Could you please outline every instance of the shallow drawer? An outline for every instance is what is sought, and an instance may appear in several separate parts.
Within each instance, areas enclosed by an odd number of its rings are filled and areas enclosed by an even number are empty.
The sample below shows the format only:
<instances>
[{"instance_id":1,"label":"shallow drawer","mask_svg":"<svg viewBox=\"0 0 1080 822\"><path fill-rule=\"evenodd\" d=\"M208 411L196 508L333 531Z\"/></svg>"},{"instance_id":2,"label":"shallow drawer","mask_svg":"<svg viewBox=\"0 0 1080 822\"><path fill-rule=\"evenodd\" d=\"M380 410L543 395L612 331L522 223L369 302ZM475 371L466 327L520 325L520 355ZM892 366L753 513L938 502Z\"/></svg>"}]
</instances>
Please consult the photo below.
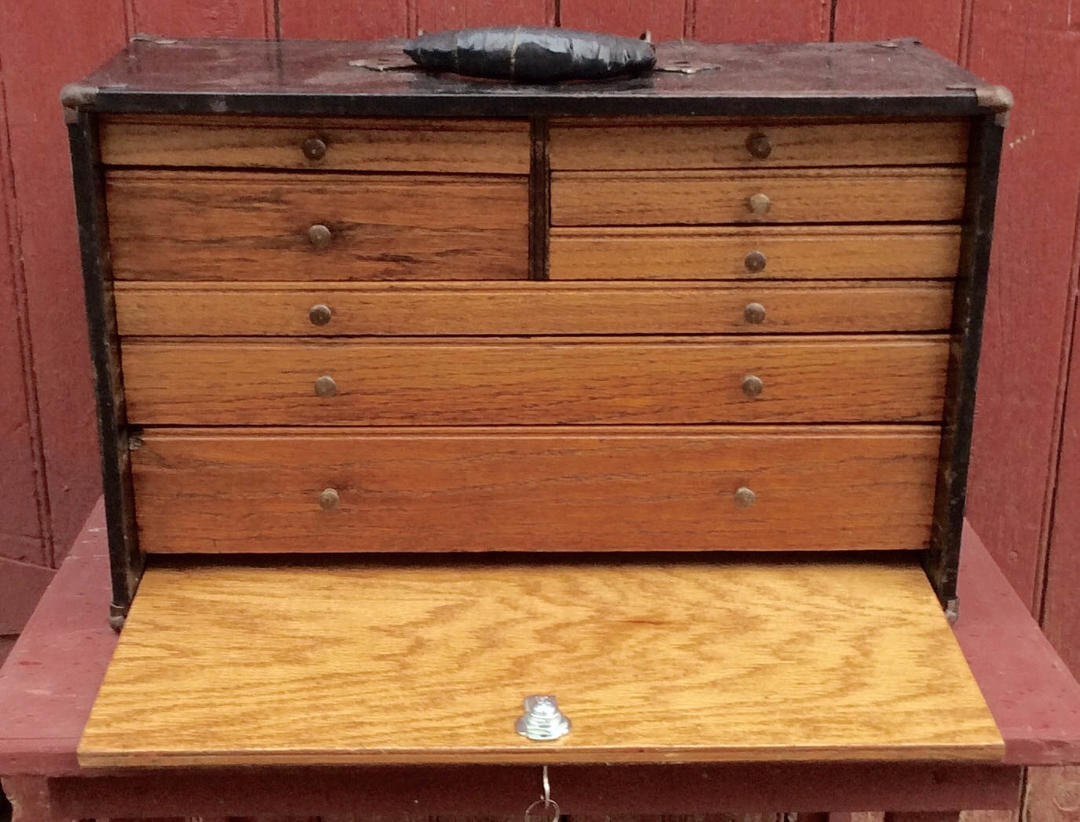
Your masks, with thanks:
<instances>
[{"instance_id":1,"label":"shallow drawer","mask_svg":"<svg viewBox=\"0 0 1080 822\"><path fill-rule=\"evenodd\" d=\"M955 278L959 265L960 227L948 225L846 227L828 226L717 228L555 228L550 233L550 278L554 280L636 279L870 279Z\"/></svg>"},{"instance_id":2,"label":"shallow drawer","mask_svg":"<svg viewBox=\"0 0 1080 822\"><path fill-rule=\"evenodd\" d=\"M657 172L613 171L577 171L551 172L551 222L555 226L701 224L959 221L963 214L965 170L961 168L896 168L872 167L863 169L806 169L786 171L679 171Z\"/></svg>"},{"instance_id":3,"label":"shallow drawer","mask_svg":"<svg viewBox=\"0 0 1080 822\"><path fill-rule=\"evenodd\" d=\"M220 167L378 171L404 171L507 174L529 174L530 161L530 131L528 122L499 120L347 119L274 118L239 116L202 117L130 115L104 117L101 127L101 160L108 165Z\"/></svg>"},{"instance_id":4,"label":"shallow drawer","mask_svg":"<svg viewBox=\"0 0 1080 822\"><path fill-rule=\"evenodd\" d=\"M825 283L753 283L723 286L691 283L504 283L479 285L468 283L321 284L314 286L296 283L228 285L185 283L118 283L115 290L117 324L120 335L167 336L208 336L483 335L780 333L946 331L950 326L952 283L929 281L870 283L854 281Z\"/></svg>"},{"instance_id":5,"label":"shallow drawer","mask_svg":"<svg viewBox=\"0 0 1080 822\"><path fill-rule=\"evenodd\" d=\"M555 121L550 128L550 161L552 169L579 170L735 168L809 166L843 166L963 164L966 160L968 141L967 121L848 123L769 121L743 124L720 120L681 118L658 123L654 120Z\"/></svg>"},{"instance_id":6,"label":"shallow drawer","mask_svg":"<svg viewBox=\"0 0 1080 822\"><path fill-rule=\"evenodd\" d=\"M942 336L914 338L868 337L837 338L709 339L510 341L222 341L128 340L122 346L128 421L137 424L377 424L381 425L486 424L938 421L942 414L948 339Z\"/></svg>"},{"instance_id":7,"label":"shallow drawer","mask_svg":"<svg viewBox=\"0 0 1080 822\"><path fill-rule=\"evenodd\" d=\"M478 178L449 175L305 175L284 173L116 171L106 177L114 276L118 279L237 280L503 279L525 278L528 273L528 181L521 177Z\"/></svg>"},{"instance_id":8,"label":"shallow drawer","mask_svg":"<svg viewBox=\"0 0 1080 822\"><path fill-rule=\"evenodd\" d=\"M149 553L437 551L904 550L925 548L929 539L939 444L937 425L896 428L594 428L572 433L555 429L329 430L147 430L131 456L140 547Z\"/></svg>"}]
</instances>

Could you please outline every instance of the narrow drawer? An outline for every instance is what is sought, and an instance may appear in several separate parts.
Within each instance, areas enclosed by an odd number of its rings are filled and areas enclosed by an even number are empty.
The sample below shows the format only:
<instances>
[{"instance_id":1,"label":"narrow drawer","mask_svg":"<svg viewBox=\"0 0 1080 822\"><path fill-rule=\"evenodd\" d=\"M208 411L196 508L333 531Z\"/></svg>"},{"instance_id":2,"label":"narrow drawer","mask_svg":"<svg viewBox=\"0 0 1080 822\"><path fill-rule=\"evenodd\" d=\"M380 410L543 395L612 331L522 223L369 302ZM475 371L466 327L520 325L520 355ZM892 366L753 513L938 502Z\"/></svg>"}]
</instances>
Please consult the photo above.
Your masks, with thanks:
<instances>
[{"instance_id":1,"label":"narrow drawer","mask_svg":"<svg viewBox=\"0 0 1080 822\"><path fill-rule=\"evenodd\" d=\"M939 121L835 123L775 121L733 123L722 120L681 118L662 122L635 120L556 121L550 128L550 164L556 170L635 170L786 167L799 166L848 166L964 164L967 156L968 122L956 120Z\"/></svg>"},{"instance_id":2,"label":"narrow drawer","mask_svg":"<svg viewBox=\"0 0 1080 822\"><path fill-rule=\"evenodd\" d=\"M331 431L147 430L132 458L140 546L149 553L442 551L903 550L924 548L929 538L939 440L937 427L899 428L588 429L574 434L547 429Z\"/></svg>"},{"instance_id":3,"label":"narrow drawer","mask_svg":"<svg viewBox=\"0 0 1080 822\"><path fill-rule=\"evenodd\" d=\"M110 166L212 167L400 172L440 172L484 174L528 174L530 165L530 134L528 122L503 120L345 119L274 118L225 116L211 117L123 115L104 118L101 128L101 161Z\"/></svg>"},{"instance_id":4,"label":"narrow drawer","mask_svg":"<svg viewBox=\"0 0 1080 822\"><path fill-rule=\"evenodd\" d=\"M556 228L551 231L549 277L553 280L646 279L671 280L714 279L870 279L955 278L959 266L960 227L949 225L923 225L919 226L825 226L717 228Z\"/></svg>"},{"instance_id":5,"label":"narrow drawer","mask_svg":"<svg viewBox=\"0 0 1080 822\"><path fill-rule=\"evenodd\" d=\"M211 342L128 340L122 345L128 421L138 424L258 424L262 425L357 424L390 425L938 421L941 417L948 342L946 337L867 337L680 340L676 338L536 341L305 341L267 342L246 340Z\"/></svg>"},{"instance_id":6,"label":"narrow drawer","mask_svg":"<svg viewBox=\"0 0 1080 822\"><path fill-rule=\"evenodd\" d=\"M467 283L247 284L242 286L195 283L118 283L115 290L117 324L120 335L159 336L347 336L654 334L908 332L947 331L951 324L952 283L935 281L885 282L836 281L828 283L777 282L718 285L691 283Z\"/></svg>"},{"instance_id":7,"label":"narrow drawer","mask_svg":"<svg viewBox=\"0 0 1080 822\"><path fill-rule=\"evenodd\" d=\"M114 275L117 280L225 280L520 279L528 276L528 186L526 178L441 175L311 175L248 172L112 171L107 177L107 192Z\"/></svg>"},{"instance_id":8,"label":"narrow drawer","mask_svg":"<svg viewBox=\"0 0 1080 822\"><path fill-rule=\"evenodd\" d=\"M783 223L957 222L963 215L965 169L948 167L910 168L871 167L863 169L805 169L786 171L680 171L658 172L613 171L575 171L551 172L551 221L555 226Z\"/></svg>"}]
</instances>

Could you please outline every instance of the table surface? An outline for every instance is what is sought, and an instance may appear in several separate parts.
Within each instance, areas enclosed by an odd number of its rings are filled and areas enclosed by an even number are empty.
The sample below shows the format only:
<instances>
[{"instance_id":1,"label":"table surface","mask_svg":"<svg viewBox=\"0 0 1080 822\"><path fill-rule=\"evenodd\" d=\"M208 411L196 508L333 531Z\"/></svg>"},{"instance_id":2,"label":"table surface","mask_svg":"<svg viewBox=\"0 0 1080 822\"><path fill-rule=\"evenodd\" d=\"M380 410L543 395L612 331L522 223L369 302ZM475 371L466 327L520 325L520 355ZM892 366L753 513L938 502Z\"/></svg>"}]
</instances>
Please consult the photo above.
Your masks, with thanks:
<instances>
[{"instance_id":1,"label":"table surface","mask_svg":"<svg viewBox=\"0 0 1080 822\"><path fill-rule=\"evenodd\" d=\"M343 809L366 795L371 812L433 809L442 812L498 808L519 813L538 786L537 766L497 766L317 768L85 771L77 763L75 749L117 640L107 621L108 563L103 510L99 503L0 673L0 774L48 778L54 800L73 816L93 816L94 803L106 803L116 816L135 809L152 789L157 809L246 810L306 809L305 799ZM960 580L960 616L955 633L1006 743L1005 761L997 766L929 763L731 763L712 765L559 766L553 769L553 784L568 813L611 812L613 808L642 813L771 807L799 810L889 808L900 810L1014 806L1020 766L1080 763L1080 686L1060 660L973 531L966 530Z\"/></svg>"}]
</instances>

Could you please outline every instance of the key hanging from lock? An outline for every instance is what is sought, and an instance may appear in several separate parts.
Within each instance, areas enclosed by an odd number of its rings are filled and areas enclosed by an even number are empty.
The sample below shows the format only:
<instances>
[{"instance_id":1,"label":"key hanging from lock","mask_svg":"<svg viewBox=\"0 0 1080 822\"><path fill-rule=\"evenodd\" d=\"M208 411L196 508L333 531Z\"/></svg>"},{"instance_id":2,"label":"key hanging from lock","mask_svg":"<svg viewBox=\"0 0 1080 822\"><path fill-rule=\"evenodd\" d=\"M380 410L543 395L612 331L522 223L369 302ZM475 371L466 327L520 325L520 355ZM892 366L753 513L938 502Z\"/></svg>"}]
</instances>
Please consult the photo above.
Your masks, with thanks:
<instances>
[{"instance_id":1,"label":"key hanging from lock","mask_svg":"<svg viewBox=\"0 0 1080 822\"><path fill-rule=\"evenodd\" d=\"M542 790L540 798L531 803L526 809L524 815L524 822L559 822L561 815L560 807L551 797L551 793L548 766L544 765L542 769Z\"/></svg>"}]
</instances>

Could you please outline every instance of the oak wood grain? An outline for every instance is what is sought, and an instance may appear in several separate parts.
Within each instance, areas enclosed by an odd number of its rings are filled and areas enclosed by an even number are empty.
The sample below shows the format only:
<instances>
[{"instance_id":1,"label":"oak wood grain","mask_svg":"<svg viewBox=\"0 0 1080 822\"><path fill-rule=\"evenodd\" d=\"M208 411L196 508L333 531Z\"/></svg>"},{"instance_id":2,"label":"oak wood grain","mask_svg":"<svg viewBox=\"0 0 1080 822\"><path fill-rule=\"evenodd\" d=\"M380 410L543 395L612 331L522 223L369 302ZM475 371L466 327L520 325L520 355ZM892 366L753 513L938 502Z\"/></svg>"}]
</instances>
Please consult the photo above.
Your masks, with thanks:
<instances>
[{"instance_id":1,"label":"oak wood grain","mask_svg":"<svg viewBox=\"0 0 1080 822\"><path fill-rule=\"evenodd\" d=\"M963 164L967 159L968 129L967 121L795 123L781 121L735 122L709 119L675 118L655 124L632 120L623 124L617 119L555 121L550 130L551 168L561 170L640 170L718 168L763 168L809 166L850 166ZM748 142L752 137L768 140L768 156L760 159L750 152Z\"/></svg>"},{"instance_id":2,"label":"oak wood grain","mask_svg":"<svg viewBox=\"0 0 1080 822\"><path fill-rule=\"evenodd\" d=\"M151 553L400 552L527 551L909 550L924 548L929 536L940 433L937 426L594 428L571 430L549 427L382 429L147 429L132 458L141 548ZM329 487L339 496L336 506L324 511L319 496ZM747 486L757 497L749 507L740 506L736 490Z\"/></svg>"},{"instance_id":3,"label":"oak wood grain","mask_svg":"<svg viewBox=\"0 0 1080 822\"><path fill-rule=\"evenodd\" d=\"M497 120L338 118L278 118L232 115L209 117L130 115L104 116L101 127L102 162L110 166L206 167L344 170L394 172L445 172L483 174L528 174L530 161L529 127L526 121ZM312 136L324 140L327 154L319 159L309 159L302 150L303 142Z\"/></svg>"},{"instance_id":4,"label":"oak wood grain","mask_svg":"<svg viewBox=\"0 0 1080 822\"><path fill-rule=\"evenodd\" d=\"M513 340L407 339L388 341L289 340L280 342L224 339L213 341L129 338L122 344L128 421L137 424L342 424L411 425L605 423L818 422L937 421L941 419L948 343L947 337L702 338ZM742 384L748 376L757 376L765 387L755 398L747 395ZM333 396L316 395L315 381L326 376L335 382Z\"/></svg>"},{"instance_id":5,"label":"oak wood grain","mask_svg":"<svg viewBox=\"0 0 1080 822\"><path fill-rule=\"evenodd\" d=\"M528 274L528 178L443 175L280 174L260 172L204 172L119 170L107 174L107 191L114 276L119 280L223 280L522 279ZM324 225L331 231L327 248L315 248L308 236L310 226Z\"/></svg>"},{"instance_id":6,"label":"oak wood grain","mask_svg":"<svg viewBox=\"0 0 1080 822\"><path fill-rule=\"evenodd\" d=\"M549 277L553 280L634 279L866 279L955 278L959 261L960 230L958 226L827 226L711 228L666 227L602 228L555 228L551 229ZM746 256L755 251L764 255L764 267L755 272L747 269Z\"/></svg>"},{"instance_id":7,"label":"oak wood grain","mask_svg":"<svg viewBox=\"0 0 1080 822\"><path fill-rule=\"evenodd\" d=\"M551 179L551 220L553 226L707 224L959 221L963 213L965 169L949 167L902 168L869 167L857 169L804 169L785 171L553 171ZM764 193L772 202L767 214L754 214L749 205L750 197Z\"/></svg>"},{"instance_id":8,"label":"oak wood grain","mask_svg":"<svg viewBox=\"0 0 1080 822\"><path fill-rule=\"evenodd\" d=\"M358 283L352 284L248 283L241 286L194 283L122 282L115 290L117 324L121 335L166 336L529 335L570 334L664 334L866 332L919 332L948 330L951 320L952 285L948 282L926 281L870 283L855 281L820 283L749 283L723 286L689 283L521 283ZM332 311L325 325L314 325L308 313L314 305L324 305ZM763 305L765 319L754 323L747 318L747 304Z\"/></svg>"},{"instance_id":9,"label":"oak wood grain","mask_svg":"<svg viewBox=\"0 0 1080 822\"><path fill-rule=\"evenodd\" d=\"M148 569L79 746L83 766L576 762L904 760L1000 760L1004 745L920 568L914 562L853 559L685 561L527 560L470 563L357 561L272 564L172 564ZM553 693L573 723L571 734L554 743L529 742L512 730L524 696Z\"/></svg>"}]
</instances>

